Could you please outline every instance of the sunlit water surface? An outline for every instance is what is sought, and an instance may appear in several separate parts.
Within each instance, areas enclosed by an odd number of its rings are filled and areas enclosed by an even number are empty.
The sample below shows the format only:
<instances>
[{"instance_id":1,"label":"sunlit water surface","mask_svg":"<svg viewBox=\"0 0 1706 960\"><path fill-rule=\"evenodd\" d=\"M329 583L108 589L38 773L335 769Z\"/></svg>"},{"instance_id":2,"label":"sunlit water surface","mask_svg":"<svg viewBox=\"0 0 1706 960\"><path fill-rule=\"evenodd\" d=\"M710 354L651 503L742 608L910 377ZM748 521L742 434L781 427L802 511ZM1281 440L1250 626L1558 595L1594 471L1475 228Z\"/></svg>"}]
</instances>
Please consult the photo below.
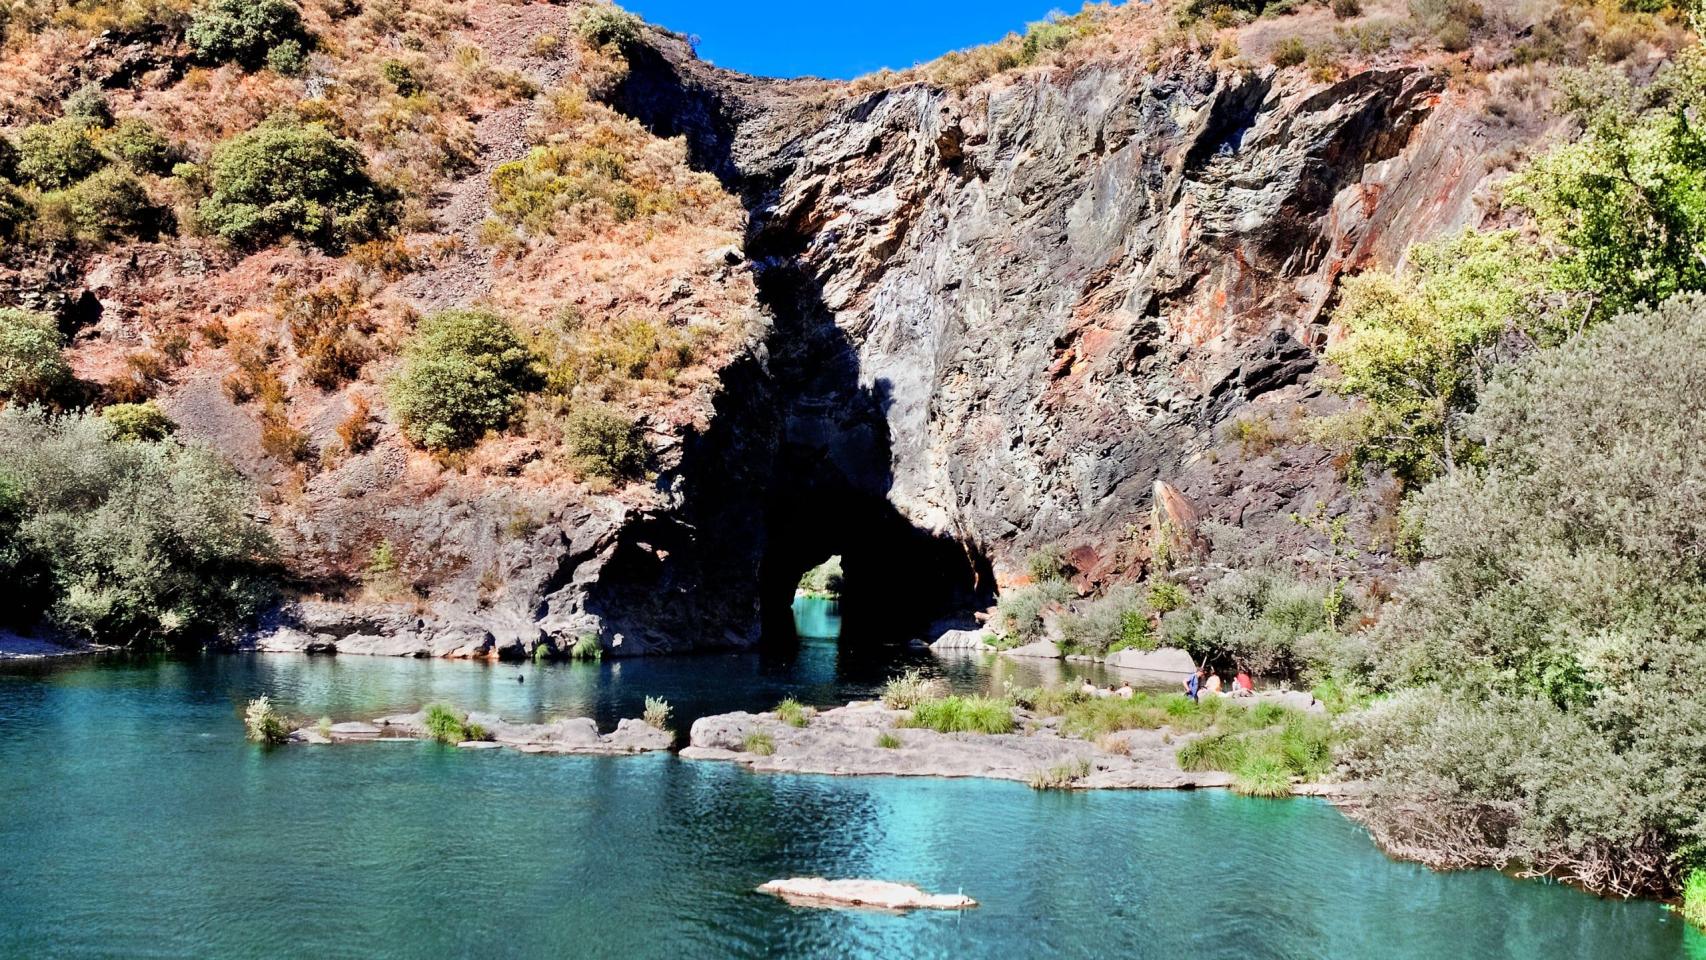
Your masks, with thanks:
<instances>
[{"instance_id":1,"label":"sunlit water surface","mask_svg":"<svg viewBox=\"0 0 1706 960\"><path fill-rule=\"evenodd\" d=\"M1041 793L1007 782L762 775L667 755L623 759L537 756L400 743L261 749L242 740L240 704L265 692L298 717L360 718L441 701L521 719L589 714L607 730L650 694L672 700L682 725L709 711L768 707L787 694L822 705L871 694L897 665L896 656L844 657L834 644L806 644L795 657L716 656L537 667L348 657L232 656L0 669L0 956L9 957L867 957L1706 957L1706 941L1655 904L1606 902L1551 884L1514 881L1490 872L1443 875L1381 857L1358 828L1320 801L1264 801L1208 792ZM961 914L800 910L752 892L762 881L792 875L882 877L975 896L983 906ZM1037 681L1021 667L1001 676L975 658L948 667L954 686L966 690Z\"/></svg>"}]
</instances>

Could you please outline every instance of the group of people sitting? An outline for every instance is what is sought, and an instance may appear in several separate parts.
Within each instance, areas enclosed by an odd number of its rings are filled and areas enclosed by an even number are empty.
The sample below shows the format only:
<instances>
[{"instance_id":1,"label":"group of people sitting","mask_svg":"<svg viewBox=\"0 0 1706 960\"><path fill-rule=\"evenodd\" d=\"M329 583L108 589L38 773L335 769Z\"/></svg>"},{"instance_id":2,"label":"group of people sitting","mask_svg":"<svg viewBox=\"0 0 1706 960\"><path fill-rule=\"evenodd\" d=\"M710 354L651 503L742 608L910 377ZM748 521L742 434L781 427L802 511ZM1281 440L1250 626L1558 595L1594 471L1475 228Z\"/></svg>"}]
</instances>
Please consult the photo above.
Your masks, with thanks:
<instances>
[{"instance_id":1,"label":"group of people sitting","mask_svg":"<svg viewBox=\"0 0 1706 960\"><path fill-rule=\"evenodd\" d=\"M1224 688L1220 674L1210 671L1204 664L1184 681L1186 694L1195 702L1205 695L1215 696L1224 695L1236 697L1253 697L1255 693L1252 679L1246 671L1240 668L1229 686Z\"/></svg>"},{"instance_id":2,"label":"group of people sitting","mask_svg":"<svg viewBox=\"0 0 1706 960\"><path fill-rule=\"evenodd\" d=\"M1103 688L1096 686L1090 679L1085 679L1079 691L1089 697L1097 698L1114 697L1124 699L1132 699L1134 691L1129 682L1123 682L1119 688Z\"/></svg>"}]
</instances>

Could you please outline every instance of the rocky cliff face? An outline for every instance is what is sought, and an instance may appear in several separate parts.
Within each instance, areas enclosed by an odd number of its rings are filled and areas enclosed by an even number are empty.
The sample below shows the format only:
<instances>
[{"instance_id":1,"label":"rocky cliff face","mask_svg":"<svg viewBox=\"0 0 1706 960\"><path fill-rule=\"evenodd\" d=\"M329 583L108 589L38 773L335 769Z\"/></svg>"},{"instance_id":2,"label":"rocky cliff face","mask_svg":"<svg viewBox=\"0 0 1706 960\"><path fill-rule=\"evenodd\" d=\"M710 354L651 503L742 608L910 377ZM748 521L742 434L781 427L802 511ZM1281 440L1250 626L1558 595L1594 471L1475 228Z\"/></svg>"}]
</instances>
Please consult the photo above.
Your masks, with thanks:
<instances>
[{"instance_id":1,"label":"rocky cliff face","mask_svg":"<svg viewBox=\"0 0 1706 960\"><path fill-rule=\"evenodd\" d=\"M652 32L608 100L664 136L686 135L693 160L745 200L750 220L744 254L727 256L755 281L766 324L725 366L708 417L675 437L654 495L546 511L551 519L518 541L493 543L505 581L495 604L447 594L428 612L345 604L295 604L263 636L263 645L442 655L525 655L538 645L595 632L618 654L748 645L782 622L799 573L833 553L844 556L849 630L904 637L938 618L984 605L1040 545L1061 545L1088 582L1135 576L1147 558L1151 491L1158 479L1175 483L1200 512L1307 551L1291 515L1324 504L1368 527L1381 523L1379 497L1349 498L1325 450L1304 445L1227 456L1225 425L1255 409L1273 417L1333 407L1312 382L1329 332L1323 318L1339 276L1377 259L1392 263L1409 243L1481 218L1476 200L1489 181L1486 137L1471 97L1448 92L1441 73L1400 62L1322 84L1293 71L1215 67L1199 54L1176 54L1157 69L1122 58L1000 77L960 93L917 83L860 95L830 84L757 81L702 65L678 39Z\"/></svg>"}]
</instances>

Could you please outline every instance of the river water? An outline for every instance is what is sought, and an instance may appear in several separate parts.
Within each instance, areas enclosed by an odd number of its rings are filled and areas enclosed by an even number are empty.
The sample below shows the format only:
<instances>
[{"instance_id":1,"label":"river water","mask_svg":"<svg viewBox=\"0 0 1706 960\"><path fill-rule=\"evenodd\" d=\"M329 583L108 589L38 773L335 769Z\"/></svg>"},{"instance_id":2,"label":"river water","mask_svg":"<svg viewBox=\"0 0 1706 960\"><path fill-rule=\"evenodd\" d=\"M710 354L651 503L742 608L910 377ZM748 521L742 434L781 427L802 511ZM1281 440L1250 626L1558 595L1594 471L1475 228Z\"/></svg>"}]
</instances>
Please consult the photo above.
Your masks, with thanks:
<instances>
[{"instance_id":1,"label":"river water","mask_svg":"<svg viewBox=\"0 0 1706 960\"><path fill-rule=\"evenodd\" d=\"M1443 875L1383 858L1355 825L1318 800L1252 800L1220 792L1041 793L1007 782L765 775L664 755L629 758L550 757L405 743L264 749L244 742L239 713L245 700L266 692L296 717L364 718L441 701L528 721L581 713L608 729L651 694L672 700L681 726L704 712L771 706L785 694L823 705L870 693L916 653L845 654L832 642L806 642L798 653L525 666L409 660L251 655L41 665L0 669L0 957L423 958L474 957L1361 957L1706 958L1706 941L1656 904L1606 902L1553 884L1514 881L1489 871ZM751 892L760 882L791 875L870 876L974 895L983 905L960 915L800 910ZM960 690L1036 681L969 659L944 668Z\"/></svg>"}]
</instances>

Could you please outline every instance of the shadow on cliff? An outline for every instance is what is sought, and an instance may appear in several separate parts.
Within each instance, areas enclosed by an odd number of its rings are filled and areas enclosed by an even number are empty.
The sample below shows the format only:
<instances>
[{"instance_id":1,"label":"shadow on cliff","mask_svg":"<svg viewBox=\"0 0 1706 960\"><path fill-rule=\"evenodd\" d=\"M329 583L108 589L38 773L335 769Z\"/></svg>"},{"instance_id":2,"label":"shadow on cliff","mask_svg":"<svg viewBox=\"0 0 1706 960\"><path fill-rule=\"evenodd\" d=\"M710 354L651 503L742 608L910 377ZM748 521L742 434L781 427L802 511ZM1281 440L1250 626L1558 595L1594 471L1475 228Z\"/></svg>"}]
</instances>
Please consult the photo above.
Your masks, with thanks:
<instances>
[{"instance_id":1,"label":"shadow on cliff","mask_svg":"<svg viewBox=\"0 0 1706 960\"><path fill-rule=\"evenodd\" d=\"M802 573L834 555L843 558L842 640L861 644L899 642L922 636L931 624L989 604L994 594L989 559L955 539L916 527L888 498L893 485L888 381L862 382L857 345L835 322L816 279L797 259L812 238L806 229L770 218L770 200L787 173L788 148L769 151L765 170L742 170L735 153L741 104L730 102L714 84L720 75L698 64L689 76L674 58L644 46L629 53L630 70L609 101L659 135L686 137L692 164L713 174L746 205L750 217L745 247L761 301L774 319L761 356L743 358L726 369L710 428L686 438L681 465L659 483L682 494L677 510L634 523L589 599L589 610L616 624L645 622L642 628L674 631L697 646L745 646L756 626L767 644L795 643L791 604Z\"/></svg>"}]
</instances>

